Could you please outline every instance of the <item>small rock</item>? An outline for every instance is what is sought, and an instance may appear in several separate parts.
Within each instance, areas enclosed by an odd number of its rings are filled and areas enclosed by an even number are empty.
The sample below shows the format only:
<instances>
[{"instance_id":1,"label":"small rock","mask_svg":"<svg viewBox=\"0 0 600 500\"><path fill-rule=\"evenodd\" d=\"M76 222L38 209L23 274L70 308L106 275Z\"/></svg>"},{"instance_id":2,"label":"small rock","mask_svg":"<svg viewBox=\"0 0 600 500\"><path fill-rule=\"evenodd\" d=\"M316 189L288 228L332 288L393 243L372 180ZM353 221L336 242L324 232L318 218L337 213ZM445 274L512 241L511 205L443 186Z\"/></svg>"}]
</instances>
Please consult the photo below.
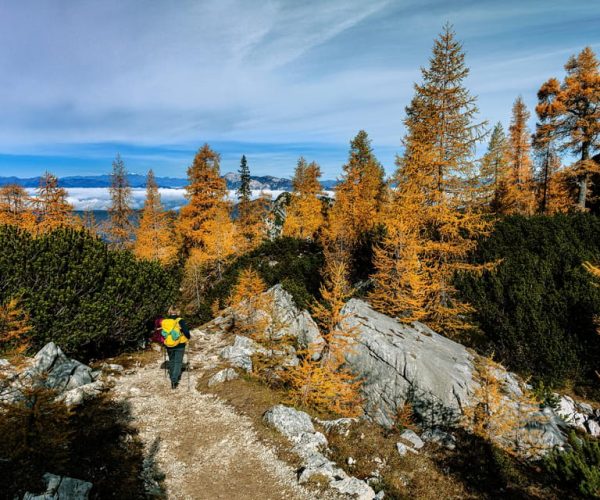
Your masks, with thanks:
<instances>
[{"instance_id":1,"label":"small rock","mask_svg":"<svg viewBox=\"0 0 600 500\"><path fill-rule=\"evenodd\" d=\"M348 457L346 463L350 466L354 466L356 464L356 460L352 457Z\"/></svg>"},{"instance_id":2,"label":"small rock","mask_svg":"<svg viewBox=\"0 0 600 500\"><path fill-rule=\"evenodd\" d=\"M39 495L26 492L22 500L88 500L90 491L93 487L92 483L68 477L54 475L46 472L43 477L46 484L46 491Z\"/></svg>"},{"instance_id":3,"label":"small rock","mask_svg":"<svg viewBox=\"0 0 600 500\"><path fill-rule=\"evenodd\" d=\"M11 363L6 359L0 359L0 368L6 368L11 366Z\"/></svg>"},{"instance_id":4,"label":"small rock","mask_svg":"<svg viewBox=\"0 0 600 500\"><path fill-rule=\"evenodd\" d=\"M418 454L418 452L414 449L413 448L402 443L399 442L396 444L398 452L401 456L405 456L409 451L413 453Z\"/></svg>"},{"instance_id":5,"label":"small rock","mask_svg":"<svg viewBox=\"0 0 600 500\"><path fill-rule=\"evenodd\" d=\"M384 490L380 490L376 495L374 498L376 500L383 500L385 498L385 494Z\"/></svg>"},{"instance_id":6,"label":"small rock","mask_svg":"<svg viewBox=\"0 0 600 500\"><path fill-rule=\"evenodd\" d=\"M208 381L208 386L211 387L218 384L236 379L239 377L238 373L232 368L228 368L220 371L213 375Z\"/></svg>"},{"instance_id":7,"label":"small rock","mask_svg":"<svg viewBox=\"0 0 600 500\"><path fill-rule=\"evenodd\" d=\"M409 442L414 449L421 449L424 445L424 444L420 437L413 431L409 429L404 430L400 436L400 438L405 440Z\"/></svg>"},{"instance_id":8,"label":"small rock","mask_svg":"<svg viewBox=\"0 0 600 500\"><path fill-rule=\"evenodd\" d=\"M429 429L423 432L421 436L422 440L429 442L433 442L445 447L451 450L455 449L456 445L456 439L453 435L443 431L441 429L435 428L433 429Z\"/></svg>"},{"instance_id":9,"label":"small rock","mask_svg":"<svg viewBox=\"0 0 600 500\"><path fill-rule=\"evenodd\" d=\"M600 425L597 421L592 419L588 419L585 424L589 433L590 434L595 437L600 437Z\"/></svg>"},{"instance_id":10,"label":"small rock","mask_svg":"<svg viewBox=\"0 0 600 500\"><path fill-rule=\"evenodd\" d=\"M116 364L106 364L106 363L102 365L102 369L105 371L117 372L120 373L124 371L124 367L122 365Z\"/></svg>"},{"instance_id":11,"label":"small rock","mask_svg":"<svg viewBox=\"0 0 600 500\"><path fill-rule=\"evenodd\" d=\"M315 430L310 417L307 413L299 411L287 406L279 404L271 408L264 414L263 418L265 422L276 429L287 437L291 439L299 437L303 433L314 433Z\"/></svg>"}]
</instances>

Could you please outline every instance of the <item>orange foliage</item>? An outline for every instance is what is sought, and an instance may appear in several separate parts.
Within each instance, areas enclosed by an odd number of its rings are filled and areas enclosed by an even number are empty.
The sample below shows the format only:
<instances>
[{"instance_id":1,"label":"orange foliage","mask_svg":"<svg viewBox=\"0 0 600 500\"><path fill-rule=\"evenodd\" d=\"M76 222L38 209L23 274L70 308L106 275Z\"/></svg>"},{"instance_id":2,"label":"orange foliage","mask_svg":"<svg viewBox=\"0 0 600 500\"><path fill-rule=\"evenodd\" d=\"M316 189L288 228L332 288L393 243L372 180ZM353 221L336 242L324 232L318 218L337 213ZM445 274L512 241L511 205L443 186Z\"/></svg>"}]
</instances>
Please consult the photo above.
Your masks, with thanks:
<instances>
[{"instance_id":1,"label":"orange foliage","mask_svg":"<svg viewBox=\"0 0 600 500\"><path fill-rule=\"evenodd\" d=\"M168 215L163 209L153 171L149 170L147 178L147 188L145 204L141 215L139 227L136 233L136 239L133 250L135 255L139 258L143 259L154 260L166 264L173 262L177 255L178 247L175 240L175 236Z\"/></svg>"},{"instance_id":2,"label":"orange foliage","mask_svg":"<svg viewBox=\"0 0 600 500\"><path fill-rule=\"evenodd\" d=\"M537 138L556 141L559 151L568 151L579 156L578 161L570 168L578 183L578 196L577 205L580 210L584 210L589 197L588 190L591 175L598 170L598 164L591 159L594 151L600 147L600 75L598 58L590 47L586 47L576 56L572 56L565 65L566 75L562 83L555 78L551 78L543 84L538 92L538 103L536 111L541 121L536 134Z\"/></svg>"},{"instance_id":3,"label":"orange foliage","mask_svg":"<svg viewBox=\"0 0 600 500\"><path fill-rule=\"evenodd\" d=\"M36 224L36 219L31 208L31 200L27 194L26 190L21 186L14 184L11 184L0 187L0 225L4 224L17 226L30 232L34 232Z\"/></svg>"},{"instance_id":4,"label":"orange foliage","mask_svg":"<svg viewBox=\"0 0 600 500\"><path fill-rule=\"evenodd\" d=\"M58 178L49 172L45 172L40 181L40 185L36 191L36 196L34 202L34 213L37 219L37 230L41 233L45 233L60 227L75 226L77 223L73 215L73 207L68 203L66 190L58 186Z\"/></svg>"},{"instance_id":5,"label":"orange foliage","mask_svg":"<svg viewBox=\"0 0 600 500\"><path fill-rule=\"evenodd\" d=\"M18 299L12 298L5 303L0 305L0 352L14 354L22 354L29 346L29 341L27 337L31 329L29 322L29 315L19 304Z\"/></svg>"},{"instance_id":6,"label":"orange foliage","mask_svg":"<svg viewBox=\"0 0 600 500\"><path fill-rule=\"evenodd\" d=\"M320 167L314 162L308 164L302 156L298 161L293 180L293 190L282 231L282 235L304 239L312 239L323 224L324 220L322 213L322 203L318 196L322 190L319 180L321 174Z\"/></svg>"}]
</instances>

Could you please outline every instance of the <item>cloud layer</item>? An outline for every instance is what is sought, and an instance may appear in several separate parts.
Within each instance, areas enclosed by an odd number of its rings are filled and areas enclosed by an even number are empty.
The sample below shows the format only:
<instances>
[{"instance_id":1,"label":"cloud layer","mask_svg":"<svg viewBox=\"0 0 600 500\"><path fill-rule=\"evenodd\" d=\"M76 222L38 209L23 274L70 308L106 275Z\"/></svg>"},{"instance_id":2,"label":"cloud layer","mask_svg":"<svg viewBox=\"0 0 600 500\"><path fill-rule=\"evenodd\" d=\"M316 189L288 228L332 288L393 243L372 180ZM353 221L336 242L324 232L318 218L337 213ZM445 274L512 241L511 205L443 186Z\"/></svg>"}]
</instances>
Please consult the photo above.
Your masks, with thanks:
<instances>
[{"instance_id":1,"label":"cloud layer","mask_svg":"<svg viewBox=\"0 0 600 500\"><path fill-rule=\"evenodd\" d=\"M224 171L235 169L239 155L255 147L254 173L291 174L299 149L317 153L327 177L335 177L343 163L349 139L361 128L367 129L388 169L392 168L394 151L399 149L404 108L410 99L420 65L426 65L433 39L446 21L453 22L467 52L467 60L472 70L468 85L479 98L482 119L507 121L512 101L520 93L532 107L537 87L549 76L560 75L566 58L586 45L600 46L600 14L595 1L531 0L458 0L451 2L439 0L339 0L317 1L269 0L246 2L239 0L181 0L177 2L57 0L52 2L0 0L0 154L1 175L42 169L45 161L59 174L106 171L116 150L131 150L122 156L137 171L153 167L159 175L183 175L195 148L207 141L220 145L224 151Z\"/></svg>"}]
</instances>

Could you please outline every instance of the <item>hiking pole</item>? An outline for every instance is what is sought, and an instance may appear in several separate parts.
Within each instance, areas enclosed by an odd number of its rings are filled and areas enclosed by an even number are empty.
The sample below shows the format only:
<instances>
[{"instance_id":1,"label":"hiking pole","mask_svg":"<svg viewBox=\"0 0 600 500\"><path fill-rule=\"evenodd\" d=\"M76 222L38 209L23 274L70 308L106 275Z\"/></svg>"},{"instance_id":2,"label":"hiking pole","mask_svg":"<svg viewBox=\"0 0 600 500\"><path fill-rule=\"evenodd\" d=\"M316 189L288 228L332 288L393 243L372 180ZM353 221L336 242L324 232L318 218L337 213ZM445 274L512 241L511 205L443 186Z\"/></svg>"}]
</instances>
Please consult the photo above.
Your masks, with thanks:
<instances>
[{"instance_id":1,"label":"hiking pole","mask_svg":"<svg viewBox=\"0 0 600 500\"><path fill-rule=\"evenodd\" d=\"M166 379L167 377L167 356L166 347L162 346L163 358L163 364L165 376Z\"/></svg>"},{"instance_id":2,"label":"hiking pole","mask_svg":"<svg viewBox=\"0 0 600 500\"><path fill-rule=\"evenodd\" d=\"M188 342L188 348L186 353L187 361L186 367L187 375L187 387L188 393L190 390L190 372L191 368L190 364L189 351L190 347Z\"/></svg>"}]
</instances>

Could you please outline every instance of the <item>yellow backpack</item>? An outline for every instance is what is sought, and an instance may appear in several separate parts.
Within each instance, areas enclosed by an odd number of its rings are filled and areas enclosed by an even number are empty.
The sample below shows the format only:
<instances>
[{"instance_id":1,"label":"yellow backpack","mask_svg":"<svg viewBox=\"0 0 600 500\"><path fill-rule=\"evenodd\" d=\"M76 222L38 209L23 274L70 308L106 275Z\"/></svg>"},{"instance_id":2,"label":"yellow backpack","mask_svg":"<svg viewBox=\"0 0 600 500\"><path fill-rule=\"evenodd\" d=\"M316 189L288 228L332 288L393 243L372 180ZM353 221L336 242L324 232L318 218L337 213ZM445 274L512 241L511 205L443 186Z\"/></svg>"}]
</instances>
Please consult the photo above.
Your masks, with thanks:
<instances>
[{"instance_id":1,"label":"yellow backpack","mask_svg":"<svg viewBox=\"0 0 600 500\"><path fill-rule=\"evenodd\" d=\"M164 318L161 323L162 330L161 334L164 340L164 345L167 347L174 347L180 344L184 344L189 341L181 331L180 327L179 322L181 318L172 319L170 318Z\"/></svg>"}]
</instances>

